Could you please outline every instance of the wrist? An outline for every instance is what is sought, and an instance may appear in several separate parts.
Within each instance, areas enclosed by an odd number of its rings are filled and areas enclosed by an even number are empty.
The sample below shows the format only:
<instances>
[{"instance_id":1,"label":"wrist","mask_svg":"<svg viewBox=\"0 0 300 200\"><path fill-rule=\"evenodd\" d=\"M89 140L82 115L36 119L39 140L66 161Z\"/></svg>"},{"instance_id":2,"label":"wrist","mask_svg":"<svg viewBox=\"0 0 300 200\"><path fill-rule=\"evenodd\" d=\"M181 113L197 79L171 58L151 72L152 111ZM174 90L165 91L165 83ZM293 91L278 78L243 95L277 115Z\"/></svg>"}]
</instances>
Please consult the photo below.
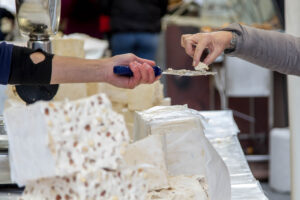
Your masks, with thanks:
<instances>
[{"instance_id":1,"label":"wrist","mask_svg":"<svg viewBox=\"0 0 300 200\"><path fill-rule=\"evenodd\" d=\"M237 41L237 34L234 32L230 32L231 36L229 44L226 46L226 50L230 51L234 51L236 49Z\"/></svg>"},{"instance_id":2,"label":"wrist","mask_svg":"<svg viewBox=\"0 0 300 200\"><path fill-rule=\"evenodd\" d=\"M224 31L226 35L226 38L225 49L230 49L232 46L233 33L230 31Z\"/></svg>"},{"instance_id":3,"label":"wrist","mask_svg":"<svg viewBox=\"0 0 300 200\"><path fill-rule=\"evenodd\" d=\"M112 72L113 74L113 69L114 63L112 59L113 58L106 58L98 60L97 61L97 72L98 82L105 82L110 83Z\"/></svg>"}]
</instances>

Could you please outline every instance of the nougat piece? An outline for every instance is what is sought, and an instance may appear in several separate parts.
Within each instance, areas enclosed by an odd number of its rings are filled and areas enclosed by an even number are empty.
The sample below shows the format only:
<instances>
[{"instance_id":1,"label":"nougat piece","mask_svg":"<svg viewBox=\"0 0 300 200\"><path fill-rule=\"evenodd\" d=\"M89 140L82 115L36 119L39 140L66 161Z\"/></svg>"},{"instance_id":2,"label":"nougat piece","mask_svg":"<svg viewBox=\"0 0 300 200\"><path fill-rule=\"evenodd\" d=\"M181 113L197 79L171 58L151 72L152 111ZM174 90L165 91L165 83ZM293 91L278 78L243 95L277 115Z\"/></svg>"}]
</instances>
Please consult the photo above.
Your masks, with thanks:
<instances>
[{"instance_id":1,"label":"nougat piece","mask_svg":"<svg viewBox=\"0 0 300 200\"><path fill-rule=\"evenodd\" d=\"M18 200L39 200L43 199L54 200L144 200L147 193L147 183L145 182L143 170L126 168L121 170L122 171L116 170L101 169L90 172L79 172L69 176L48 178L28 183L23 194Z\"/></svg>"},{"instance_id":2,"label":"nougat piece","mask_svg":"<svg viewBox=\"0 0 300 200\"><path fill-rule=\"evenodd\" d=\"M199 71L203 71L204 72L209 70L209 67L204 63L203 62L199 62L199 63L195 68L195 70Z\"/></svg>"},{"instance_id":3,"label":"nougat piece","mask_svg":"<svg viewBox=\"0 0 300 200\"><path fill-rule=\"evenodd\" d=\"M84 170L96 169L106 167L112 169L117 169L122 158L121 154L128 143L130 139L123 117L112 110L110 102L104 93L84 99L75 101L55 102L41 102L25 107L17 107L7 110L4 114L9 140L9 145L12 169L12 180L22 185L31 180L36 180L41 178L57 176L63 176Z\"/></svg>"}]
</instances>

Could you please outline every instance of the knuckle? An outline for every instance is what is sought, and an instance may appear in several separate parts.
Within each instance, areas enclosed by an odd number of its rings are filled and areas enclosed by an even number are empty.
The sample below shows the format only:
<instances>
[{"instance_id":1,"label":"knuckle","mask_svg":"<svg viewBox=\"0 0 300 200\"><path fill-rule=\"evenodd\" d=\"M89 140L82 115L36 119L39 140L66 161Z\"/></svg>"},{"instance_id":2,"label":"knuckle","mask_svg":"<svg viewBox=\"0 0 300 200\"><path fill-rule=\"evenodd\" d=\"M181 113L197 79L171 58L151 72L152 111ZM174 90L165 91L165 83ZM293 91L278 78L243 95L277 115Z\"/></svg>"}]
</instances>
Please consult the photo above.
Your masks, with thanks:
<instances>
[{"instance_id":1,"label":"knuckle","mask_svg":"<svg viewBox=\"0 0 300 200\"><path fill-rule=\"evenodd\" d=\"M206 36L207 41L208 40L212 40L213 36L212 34L207 33Z\"/></svg>"},{"instance_id":2,"label":"knuckle","mask_svg":"<svg viewBox=\"0 0 300 200\"><path fill-rule=\"evenodd\" d=\"M147 67L148 74L149 72L150 74L154 72L152 67Z\"/></svg>"},{"instance_id":3,"label":"knuckle","mask_svg":"<svg viewBox=\"0 0 300 200\"><path fill-rule=\"evenodd\" d=\"M135 57L136 56L132 53L129 53L127 54L129 58L134 59Z\"/></svg>"}]
</instances>

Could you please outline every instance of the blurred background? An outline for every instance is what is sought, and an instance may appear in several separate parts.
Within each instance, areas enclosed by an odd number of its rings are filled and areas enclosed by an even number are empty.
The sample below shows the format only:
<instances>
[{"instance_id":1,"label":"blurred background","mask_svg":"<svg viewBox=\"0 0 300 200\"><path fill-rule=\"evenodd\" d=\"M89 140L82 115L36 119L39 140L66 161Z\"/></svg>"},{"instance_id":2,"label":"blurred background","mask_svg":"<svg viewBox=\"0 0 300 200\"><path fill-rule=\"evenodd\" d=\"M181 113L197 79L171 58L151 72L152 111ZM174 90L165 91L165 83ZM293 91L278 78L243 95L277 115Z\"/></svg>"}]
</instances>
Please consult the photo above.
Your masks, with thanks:
<instances>
[{"instance_id":1,"label":"blurred background","mask_svg":"<svg viewBox=\"0 0 300 200\"><path fill-rule=\"evenodd\" d=\"M184 68L192 69L192 59L187 56L180 45L181 34L215 31L235 22L263 29L283 32L285 28L284 19L284 0L162 0L61 0L62 5L61 9L60 36L80 33L107 42L98 58L125 53L134 53L141 57L155 60L160 67L178 69ZM171 98L172 105L181 104L186 104L191 108L198 110L233 110L235 120L240 130L239 139L248 162L255 177L261 181L267 196L272 200L285 200L290 199L289 132L287 101L287 80L286 75L269 71L239 59L222 55L210 66L212 71L219 72L216 76L190 78L170 76L161 78L164 85L164 95ZM23 42L27 40L20 36L15 18L15 11L14 0L0 0L0 40L15 41ZM0 110L2 113L6 96L6 87L0 86Z\"/></svg>"}]
</instances>

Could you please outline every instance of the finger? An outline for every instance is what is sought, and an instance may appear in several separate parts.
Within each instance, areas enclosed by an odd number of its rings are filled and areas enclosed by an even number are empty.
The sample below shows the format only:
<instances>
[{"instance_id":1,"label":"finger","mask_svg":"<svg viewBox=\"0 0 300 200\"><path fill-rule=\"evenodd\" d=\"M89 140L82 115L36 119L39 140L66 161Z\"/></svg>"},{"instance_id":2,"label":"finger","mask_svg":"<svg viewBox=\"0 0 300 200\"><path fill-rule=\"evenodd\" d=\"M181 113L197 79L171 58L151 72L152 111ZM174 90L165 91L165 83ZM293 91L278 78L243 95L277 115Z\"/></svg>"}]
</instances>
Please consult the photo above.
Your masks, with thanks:
<instances>
[{"instance_id":1,"label":"finger","mask_svg":"<svg viewBox=\"0 0 300 200\"><path fill-rule=\"evenodd\" d=\"M149 81L149 76L148 65L140 65L139 69L141 74L141 83L148 83Z\"/></svg>"},{"instance_id":2,"label":"finger","mask_svg":"<svg viewBox=\"0 0 300 200\"><path fill-rule=\"evenodd\" d=\"M213 63L214 59L215 61L216 59L222 52L222 50L220 49L216 49L213 51L208 55L204 61L204 63L207 65L211 65L209 64Z\"/></svg>"},{"instance_id":3,"label":"finger","mask_svg":"<svg viewBox=\"0 0 300 200\"><path fill-rule=\"evenodd\" d=\"M184 49L185 47L185 41L188 40L186 39L192 35L190 34L185 34L181 36L181 45Z\"/></svg>"},{"instance_id":4,"label":"finger","mask_svg":"<svg viewBox=\"0 0 300 200\"><path fill-rule=\"evenodd\" d=\"M187 42L186 45L185 49L186 55L187 53L190 57L194 58L193 57L195 53L195 47L193 46L195 46L193 42Z\"/></svg>"},{"instance_id":5,"label":"finger","mask_svg":"<svg viewBox=\"0 0 300 200\"><path fill-rule=\"evenodd\" d=\"M193 57L194 53L194 48L195 42L194 42L192 37L194 37L190 35L186 35L182 37L182 45L185 49L185 51L189 56Z\"/></svg>"},{"instance_id":6,"label":"finger","mask_svg":"<svg viewBox=\"0 0 300 200\"><path fill-rule=\"evenodd\" d=\"M140 63L142 64L145 63L149 64L151 66L155 66L156 65L155 61L150 60L141 58L136 56L135 60Z\"/></svg>"},{"instance_id":7,"label":"finger","mask_svg":"<svg viewBox=\"0 0 300 200\"><path fill-rule=\"evenodd\" d=\"M148 75L148 82L146 83L150 83L150 84L154 82L155 78L155 74L153 68L149 65L145 63L143 64L146 69L147 69Z\"/></svg>"},{"instance_id":8,"label":"finger","mask_svg":"<svg viewBox=\"0 0 300 200\"><path fill-rule=\"evenodd\" d=\"M205 38L201 40L200 40L196 47L195 52L193 58L193 65L194 67L198 65L200 61L200 59L204 50L207 46L210 41L206 38Z\"/></svg>"},{"instance_id":9,"label":"finger","mask_svg":"<svg viewBox=\"0 0 300 200\"><path fill-rule=\"evenodd\" d=\"M142 75L141 75L139 67L140 67L140 64L136 62L133 62L129 64L130 68L131 69L133 73L133 77L130 78L128 82L129 88L133 88L139 84L140 84L142 77Z\"/></svg>"},{"instance_id":10,"label":"finger","mask_svg":"<svg viewBox=\"0 0 300 200\"><path fill-rule=\"evenodd\" d=\"M136 62L131 62L129 65L130 68L133 73L133 78L134 78L139 81L140 81L142 77L140 72L139 67L140 64Z\"/></svg>"},{"instance_id":11,"label":"finger","mask_svg":"<svg viewBox=\"0 0 300 200\"><path fill-rule=\"evenodd\" d=\"M181 38L181 47L185 48L184 47L184 39L185 35L182 35Z\"/></svg>"}]
</instances>

